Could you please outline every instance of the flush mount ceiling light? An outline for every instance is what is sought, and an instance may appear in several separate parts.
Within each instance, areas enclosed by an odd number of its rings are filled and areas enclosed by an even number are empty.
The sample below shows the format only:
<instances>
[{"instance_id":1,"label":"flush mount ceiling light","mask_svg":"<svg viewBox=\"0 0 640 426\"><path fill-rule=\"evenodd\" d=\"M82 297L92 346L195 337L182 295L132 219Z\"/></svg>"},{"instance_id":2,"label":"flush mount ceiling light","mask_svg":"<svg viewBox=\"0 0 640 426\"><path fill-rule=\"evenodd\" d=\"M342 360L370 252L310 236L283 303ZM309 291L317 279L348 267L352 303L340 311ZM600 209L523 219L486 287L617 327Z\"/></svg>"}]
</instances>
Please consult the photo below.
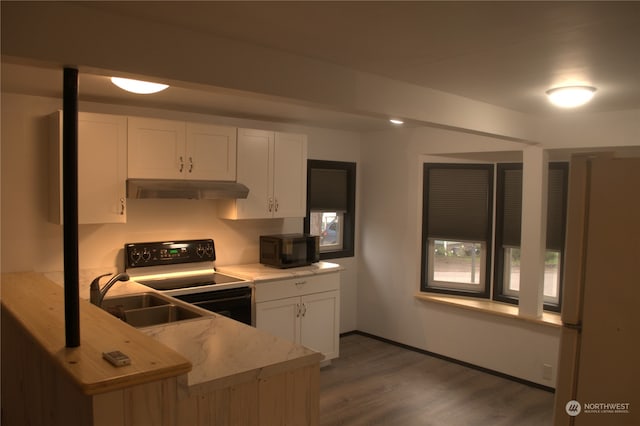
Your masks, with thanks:
<instances>
[{"instance_id":1,"label":"flush mount ceiling light","mask_svg":"<svg viewBox=\"0 0 640 426\"><path fill-rule=\"evenodd\" d=\"M389 119L390 122L395 125L400 125L404 123L402 120L396 119Z\"/></svg>"},{"instance_id":2,"label":"flush mount ceiling light","mask_svg":"<svg viewBox=\"0 0 640 426\"><path fill-rule=\"evenodd\" d=\"M168 85L138 80L115 77L111 77L112 83L124 90L127 91L138 94L150 94L159 92L169 87Z\"/></svg>"},{"instance_id":3,"label":"flush mount ceiling light","mask_svg":"<svg viewBox=\"0 0 640 426\"><path fill-rule=\"evenodd\" d=\"M589 86L579 86L575 85L571 86L558 87L545 91L551 103L559 107L566 108L571 108L580 106L585 104L593 98L596 88Z\"/></svg>"}]
</instances>

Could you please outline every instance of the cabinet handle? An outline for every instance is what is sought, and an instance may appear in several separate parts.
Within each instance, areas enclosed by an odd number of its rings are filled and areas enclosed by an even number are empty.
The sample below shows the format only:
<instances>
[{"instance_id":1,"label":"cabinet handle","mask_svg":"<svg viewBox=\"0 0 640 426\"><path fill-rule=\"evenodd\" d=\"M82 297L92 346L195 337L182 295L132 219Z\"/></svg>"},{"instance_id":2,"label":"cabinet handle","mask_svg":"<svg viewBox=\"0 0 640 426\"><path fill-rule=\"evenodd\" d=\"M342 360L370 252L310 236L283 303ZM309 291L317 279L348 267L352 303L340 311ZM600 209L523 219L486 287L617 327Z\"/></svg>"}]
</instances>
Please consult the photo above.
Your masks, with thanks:
<instances>
[{"instance_id":1,"label":"cabinet handle","mask_svg":"<svg viewBox=\"0 0 640 426\"><path fill-rule=\"evenodd\" d=\"M189 160L189 168L188 172L191 173L192 173L194 165L192 157L190 155Z\"/></svg>"},{"instance_id":2,"label":"cabinet handle","mask_svg":"<svg viewBox=\"0 0 640 426\"><path fill-rule=\"evenodd\" d=\"M294 285L298 286L305 285L306 283L306 281L299 281L294 283L296 284Z\"/></svg>"},{"instance_id":3,"label":"cabinet handle","mask_svg":"<svg viewBox=\"0 0 640 426\"><path fill-rule=\"evenodd\" d=\"M275 210L277 213L279 206L278 201L276 197L275 202Z\"/></svg>"},{"instance_id":4,"label":"cabinet handle","mask_svg":"<svg viewBox=\"0 0 640 426\"><path fill-rule=\"evenodd\" d=\"M302 306L303 310L301 316L302 314L302 317L306 316L307 309L306 304L303 303Z\"/></svg>"},{"instance_id":5,"label":"cabinet handle","mask_svg":"<svg viewBox=\"0 0 640 426\"><path fill-rule=\"evenodd\" d=\"M179 168L179 172L182 173L184 169L184 160L182 156L179 157L180 164Z\"/></svg>"},{"instance_id":6,"label":"cabinet handle","mask_svg":"<svg viewBox=\"0 0 640 426\"><path fill-rule=\"evenodd\" d=\"M273 204L274 206L273 198L269 198L268 201L268 212L272 212L273 210Z\"/></svg>"},{"instance_id":7,"label":"cabinet handle","mask_svg":"<svg viewBox=\"0 0 640 426\"><path fill-rule=\"evenodd\" d=\"M124 215L125 211L125 201L124 197L121 197L120 200L120 204L121 208L120 215Z\"/></svg>"},{"instance_id":8,"label":"cabinet handle","mask_svg":"<svg viewBox=\"0 0 640 426\"><path fill-rule=\"evenodd\" d=\"M298 319L301 315L301 306L300 304L296 304L296 316Z\"/></svg>"}]
</instances>

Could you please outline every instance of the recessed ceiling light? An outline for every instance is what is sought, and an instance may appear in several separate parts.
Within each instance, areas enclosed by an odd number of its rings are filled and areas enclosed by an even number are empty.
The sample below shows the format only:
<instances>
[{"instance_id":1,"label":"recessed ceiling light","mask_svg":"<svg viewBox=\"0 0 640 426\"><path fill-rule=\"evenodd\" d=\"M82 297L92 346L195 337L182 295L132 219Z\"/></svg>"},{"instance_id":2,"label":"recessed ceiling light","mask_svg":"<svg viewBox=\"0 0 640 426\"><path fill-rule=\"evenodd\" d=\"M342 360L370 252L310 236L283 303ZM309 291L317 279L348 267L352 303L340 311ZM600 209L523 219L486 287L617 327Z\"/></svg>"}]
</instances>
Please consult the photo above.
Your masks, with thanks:
<instances>
[{"instance_id":1,"label":"recessed ceiling light","mask_svg":"<svg viewBox=\"0 0 640 426\"><path fill-rule=\"evenodd\" d=\"M566 86L562 87L558 87L545 91L551 103L559 107L566 108L571 108L580 106L585 104L593 98L596 88L589 86Z\"/></svg>"},{"instance_id":2,"label":"recessed ceiling light","mask_svg":"<svg viewBox=\"0 0 640 426\"><path fill-rule=\"evenodd\" d=\"M403 124L404 122L402 120L396 119L389 119L389 120L392 124L399 125Z\"/></svg>"},{"instance_id":3,"label":"recessed ceiling light","mask_svg":"<svg viewBox=\"0 0 640 426\"><path fill-rule=\"evenodd\" d=\"M124 90L127 91L138 94L150 94L159 92L169 87L169 85L150 82L131 79L121 78L115 77L111 77L112 83Z\"/></svg>"}]
</instances>

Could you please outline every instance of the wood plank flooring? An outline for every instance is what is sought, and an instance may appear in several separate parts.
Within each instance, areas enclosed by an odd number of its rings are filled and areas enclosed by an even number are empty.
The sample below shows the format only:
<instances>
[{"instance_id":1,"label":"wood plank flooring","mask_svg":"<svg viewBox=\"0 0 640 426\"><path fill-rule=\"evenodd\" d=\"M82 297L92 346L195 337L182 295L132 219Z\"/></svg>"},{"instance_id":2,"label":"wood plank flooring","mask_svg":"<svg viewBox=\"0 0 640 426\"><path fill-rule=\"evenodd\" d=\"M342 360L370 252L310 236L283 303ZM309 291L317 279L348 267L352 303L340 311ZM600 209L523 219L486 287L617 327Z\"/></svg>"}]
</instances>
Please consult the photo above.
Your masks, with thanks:
<instances>
[{"instance_id":1,"label":"wood plank flooring","mask_svg":"<svg viewBox=\"0 0 640 426\"><path fill-rule=\"evenodd\" d=\"M341 337L340 358L332 361L332 365L321 369L320 426L350 425L453 426L542 426L552 424L553 393L403 348L358 334Z\"/></svg>"}]
</instances>

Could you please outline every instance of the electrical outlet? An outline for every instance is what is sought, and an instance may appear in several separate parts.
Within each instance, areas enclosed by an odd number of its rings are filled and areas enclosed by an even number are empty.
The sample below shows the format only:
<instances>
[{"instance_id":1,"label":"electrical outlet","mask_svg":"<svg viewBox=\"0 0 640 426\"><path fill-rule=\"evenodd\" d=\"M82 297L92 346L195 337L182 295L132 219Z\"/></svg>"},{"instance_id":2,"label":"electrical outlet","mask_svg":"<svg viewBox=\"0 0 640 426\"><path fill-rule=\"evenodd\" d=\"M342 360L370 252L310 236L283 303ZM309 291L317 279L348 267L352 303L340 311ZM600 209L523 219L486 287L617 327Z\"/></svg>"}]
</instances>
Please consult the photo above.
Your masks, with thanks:
<instances>
[{"instance_id":1,"label":"electrical outlet","mask_svg":"<svg viewBox=\"0 0 640 426\"><path fill-rule=\"evenodd\" d=\"M542 374L542 378L546 380L550 380L552 379L553 369L552 365L548 364L543 364Z\"/></svg>"}]
</instances>

